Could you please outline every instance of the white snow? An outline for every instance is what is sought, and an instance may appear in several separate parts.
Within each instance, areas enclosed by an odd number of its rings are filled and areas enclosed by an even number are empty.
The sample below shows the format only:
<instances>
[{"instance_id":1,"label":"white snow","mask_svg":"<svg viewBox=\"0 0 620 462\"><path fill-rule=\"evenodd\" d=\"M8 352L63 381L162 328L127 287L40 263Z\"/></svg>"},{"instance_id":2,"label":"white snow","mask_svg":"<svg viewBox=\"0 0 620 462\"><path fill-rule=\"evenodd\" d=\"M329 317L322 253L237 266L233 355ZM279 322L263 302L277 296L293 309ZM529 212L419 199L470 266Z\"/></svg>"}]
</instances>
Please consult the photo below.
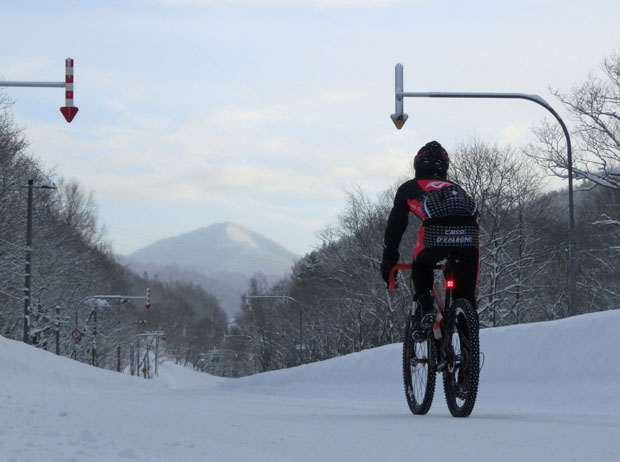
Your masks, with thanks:
<instances>
[{"instance_id":1,"label":"white snow","mask_svg":"<svg viewBox=\"0 0 620 462\"><path fill-rule=\"evenodd\" d=\"M217 378L166 362L160 366L160 376L151 381L98 369L0 337L0 462L103 461L384 461L428 460L445 461L620 461L620 368L617 363L620 344L620 309L551 322L492 329L481 332L481 344L485 357L476 407L469 419L453 419L447 411L439 379L432 411L426 416L414 416L408 411L401 385L400 344L391 345L296 368L236 379Z\"/></svg>"},{"instance_id":2,"label":"white snow","mask_svg":"<svg viewBox=\"0 0 620 462\"><path fill-rule=\"evenodd\" d=\"M240 245L244 245L250 248L257 249L260 247L249 234L247 230L234 223L227 223L226 228L226 233L228 237L231 241L236 243Z\"/></svg>"}]
</instances>

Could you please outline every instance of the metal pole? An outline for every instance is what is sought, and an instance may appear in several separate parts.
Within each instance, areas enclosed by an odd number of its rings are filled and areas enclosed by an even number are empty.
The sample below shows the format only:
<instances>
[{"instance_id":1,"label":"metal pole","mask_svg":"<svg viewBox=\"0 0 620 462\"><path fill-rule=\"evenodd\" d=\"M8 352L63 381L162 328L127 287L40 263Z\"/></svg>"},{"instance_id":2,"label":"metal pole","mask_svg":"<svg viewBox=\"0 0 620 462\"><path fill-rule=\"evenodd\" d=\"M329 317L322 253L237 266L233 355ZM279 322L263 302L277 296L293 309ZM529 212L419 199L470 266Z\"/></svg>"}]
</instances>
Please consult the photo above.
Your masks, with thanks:
<instances>
[{"instance_id":1,"label":"metal pole","mask_svg":"<svg viewBox=\"0 0 620 462\"><path fill-rule=\"evenodd\" d=\"M497 93L475 92L407 92L399 91L399 82L402 89L402 64L396 64L396 88L395 95L397 112L390 116L399 130L408 116L402 112L404 108L398 103L405 97L453 98L482 98L505 99L524 99L537 103L549 111L559 123L566 139L567 149L568 188L569 202L569 218L568 241L569 300L568 315L571 316L577 314L576 301L576 271L575 252L576 244L574 224L573 175L572 160L572 147L569 133L564 122L556 111L539 95L518 93ZM398 121L402 121L399 126Z\"/></svg>"},{"instance_id":2,"label":"metal pole","mask_svg":"<svg viewBox=\"0 0 620 462\"><path fill-rule=\"evenodd\" d=\"M140 374L140 341L141 340L137 339L136 348L136 374L139 378Z\"/></svg>"},{"instance_id":3,"label":"metal pole","mask_svg":"<svg viewBox=\"0 0 620 462\"><path fill-rule=\"evenodd\" d=\"M0 88L5 87L29 87L48 88L52 87L63 88L65 89L65 106L60 108L60 111L65 119L69 123L73 120L79 109L74 104L74 93L73 89L74 81L74 60L68 57L65 61L65 78L64 82L36 81L0 81Z\"/></svg>"},{"instance_id":4,"label":"metal pole","mask_svg":"<svg viewBox=\"0 0 620 462\"><path fill-rule=\"evenodd\" d=\"M63 88L67 87L65 82L38 82L34 81L30 82L12 81L0 81L0 87L28 87L49 88L54 87Z\"/></svg>"},{"instance_id":5,"label":"metal pole","mask_svg":"<svg viewBox=\"0 0 620 462\"><path fill-rule=\"evenodd\" d=\"M86 302L90 300L103 299L121 300L138 299L145 299L145 296L136 296L114 295L93 295L85 298L80 301L76 307L75 316L75 329L78 329L78 313L81 306Z\"/></svg>"},{"instance_id":6,"label":"metal pole","mask_svg":"<svg viewBox=\"0 0 620 462\"><path fill-rule=\"evenodd\" d=\"M302 318L302 306L298 303L299 309L299 328L300 348L300 364L303 364L303 339Z\"/></svg>"},{"instance_id":7,"label":"metal pole","mask_svg":"<svg viewBox=\"0 0 620 462\"><path fill-rule=\"evenodd\" d=\"M156 339L155 359L155 375L158 376L158 361L159 341L159 336L157 336Z\"/></svg>"},{"instance_id":8,"label":"metal pole","mask_svg":"<svg viewBox=\"0 0 620 462\"><path fill-rule=\"evenodd\" d=\"M95 308L93 314L94 312L93 325L93 333L92 354L92 364L93 366L97 366L97 356L96 352L97 346L97 309Z\"/></svg>"},{"instance_id":9,"label":"metal pole","mask_svg":"<svg viewBox=\"0 0 620 462\"><path fill-rule=\"evenodd\" d=\"M150 353L151 345L148 339L147 338L146 348L145 367L146 371L145 378L149 378L151 377L150 366Z\"/></svg>"},{"instance_id":10,"label":"metal pole","mask_svg":"<svg viewBox=\"0 0 620 462\"><path fill-rule=\"evenodd\" d=\"M26 241L26 252L25 275L24 304L23 337L23 343L30 344L30 322L31 286L31 271L32 219L33 195L33 180L29 178L28 182L27 205L27 218Z\"/></svg>"},{"instance_id":11,"label":"metal pole","mask_svg":"<svg viewBox=\"0 0 620 462\"><path fill-rule=\"evenodd\" d=\"M395 113L391 115L393 122L399 130L400 130L406 121L408 117L408 115L404 113L404 99L402 95L403 89L403 67L400 63L396 65L395 72L395 91L396 95L395 100Z\"/></svg>"},{"instance_id":12,"label":"metal pole","mask_svg":"<svg viewBox=\"0 0 620 462\"><path fill-rule=\"evenodd\" d=\"M134 374L134 348L133 344L130 344L129 350L130 360L130 375L133 376Z\"/></svg>"},{"instance_id":13,"label":"metal pole","mask_svg":"<svg viewBox=\"0 0 620 462\"><path fill-rule=\"evenodd\" d=\"M55 334L55 344L56 354L60 356L60 307L56 305L55 311L56 315L55 326L56 331Z\"/></svg>"}]
</instances>

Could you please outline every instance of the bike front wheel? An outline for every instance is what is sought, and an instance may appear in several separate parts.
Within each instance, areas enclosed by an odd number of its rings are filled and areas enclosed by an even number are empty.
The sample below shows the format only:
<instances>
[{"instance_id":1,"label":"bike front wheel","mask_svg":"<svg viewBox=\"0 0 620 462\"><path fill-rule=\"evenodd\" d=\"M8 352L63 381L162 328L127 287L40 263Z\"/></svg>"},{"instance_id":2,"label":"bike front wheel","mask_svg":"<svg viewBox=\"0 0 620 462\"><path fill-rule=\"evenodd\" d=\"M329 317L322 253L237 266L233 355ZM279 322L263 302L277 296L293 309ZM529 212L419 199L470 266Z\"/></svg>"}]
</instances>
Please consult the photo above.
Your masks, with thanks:
<instances>
[{"instance_id":1,"label":"bike front wheel","mask_svg":"<svg viewBox=\"0 0 620 462\"><path fill-rule=\"evenodd\" d=\"M433 340L429 339L421 342L415 341L412 336L414 325L414 320L410 315L405 330L405 335L403 345L403 376L405 393L408 405L412 413L418 415L425 415L430 409L435 391L436 375L436 370L437 366L436 361L435 346Z\"/></svg>"},{"instance_id":2,"label":"bike front wheel","mask_svg":"<svg viewBox=\"0 0 620 462\"><path fill-rule=\"evenodd\" d=\"M451 333L449 360L443 375L443 380L445 396L450 413L455 417L468 417L473 410L477 396L480 369L479 344L479 322L477 312L469 301L464 299L458 299L453 302L447 321L451 324L447 328Z\"/></svg>"}]
</instances>

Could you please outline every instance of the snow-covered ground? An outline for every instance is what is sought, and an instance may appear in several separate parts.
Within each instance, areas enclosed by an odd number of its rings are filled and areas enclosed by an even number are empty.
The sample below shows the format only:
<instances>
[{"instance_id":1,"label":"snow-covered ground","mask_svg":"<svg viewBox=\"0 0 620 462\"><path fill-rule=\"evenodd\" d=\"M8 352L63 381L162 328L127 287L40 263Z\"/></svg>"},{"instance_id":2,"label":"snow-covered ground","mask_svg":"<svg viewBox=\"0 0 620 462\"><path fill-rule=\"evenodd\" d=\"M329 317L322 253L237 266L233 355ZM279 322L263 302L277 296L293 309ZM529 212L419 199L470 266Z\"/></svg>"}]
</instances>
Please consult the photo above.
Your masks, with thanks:
<instances>
[{"instance_id":1,"label":"snow-covered ground","mask_svg":"<svg viewBox=\"0 0 620 462\"><path fill-rule=\"evenodd\" d=\"M620 461L620 309L558 321L485 330L480 336L485 358L476 408L469 419L453 419L446 409L440 379L431 412L426 416L413 416L408 409L402 392L400 345L391 345L301 367L236 379L216 378L168 363L161 365L159 378L146 380L97 369L0 337L0 461L74 462L130 460L149 461L404 461L408 460L467 461Z\"/></svg>"}]
</instances>

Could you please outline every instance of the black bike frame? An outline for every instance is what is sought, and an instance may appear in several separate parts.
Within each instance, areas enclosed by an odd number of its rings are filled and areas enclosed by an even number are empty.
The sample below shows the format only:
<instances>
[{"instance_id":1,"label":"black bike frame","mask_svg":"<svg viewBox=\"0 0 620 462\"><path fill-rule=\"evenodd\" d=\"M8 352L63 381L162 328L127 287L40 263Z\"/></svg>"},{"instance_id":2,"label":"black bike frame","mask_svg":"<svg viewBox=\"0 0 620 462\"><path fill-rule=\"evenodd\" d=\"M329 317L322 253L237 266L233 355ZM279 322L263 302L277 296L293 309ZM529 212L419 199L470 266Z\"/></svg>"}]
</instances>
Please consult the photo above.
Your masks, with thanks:
<instances>
[{"instance_id":1,"label":"black bike frame","mask_svg":"<svg viewBox=\"0 0 620 462\"><path fill-rule=\"evenodd\" d=\"M437 307L440 311L443 318L454 315L446 312L450 305L452 291L454 288L455 281L453 275L454 274L453 265L449 258L444 264L434 266L433 270L442 270L445 283L445 297L443 301L436 284L433 285L432 294ZM452 332L448 332L445 326L449 323L443 322L440 327L441 339L434 339L441 345L440 352L441 356L444 356L452 340ZM411 270L412 264L397 264L391 269L389 277L389 285L391 289L395 289L395 272L398 270Z\"/></svg>"},{"instance_id":2,"label":"black bike frame","mask_svg":"<svg viewBox=\"0 0 620 462\"><path fill-rule=\"evenodd\" d=\"M436 284L433 285L432 294L437 306L443 314L450 303L451 294L455 283L451 266L449 259L445 264L437 265L432 268L435 270L442 270L445 282L445 301L442 299ZM411 270L412 266L411 264L397 264L390 270L389 279L389 286L392 290L396 288L395 279L395 273L399 270Z\"/></svg>"}]
</instances>

